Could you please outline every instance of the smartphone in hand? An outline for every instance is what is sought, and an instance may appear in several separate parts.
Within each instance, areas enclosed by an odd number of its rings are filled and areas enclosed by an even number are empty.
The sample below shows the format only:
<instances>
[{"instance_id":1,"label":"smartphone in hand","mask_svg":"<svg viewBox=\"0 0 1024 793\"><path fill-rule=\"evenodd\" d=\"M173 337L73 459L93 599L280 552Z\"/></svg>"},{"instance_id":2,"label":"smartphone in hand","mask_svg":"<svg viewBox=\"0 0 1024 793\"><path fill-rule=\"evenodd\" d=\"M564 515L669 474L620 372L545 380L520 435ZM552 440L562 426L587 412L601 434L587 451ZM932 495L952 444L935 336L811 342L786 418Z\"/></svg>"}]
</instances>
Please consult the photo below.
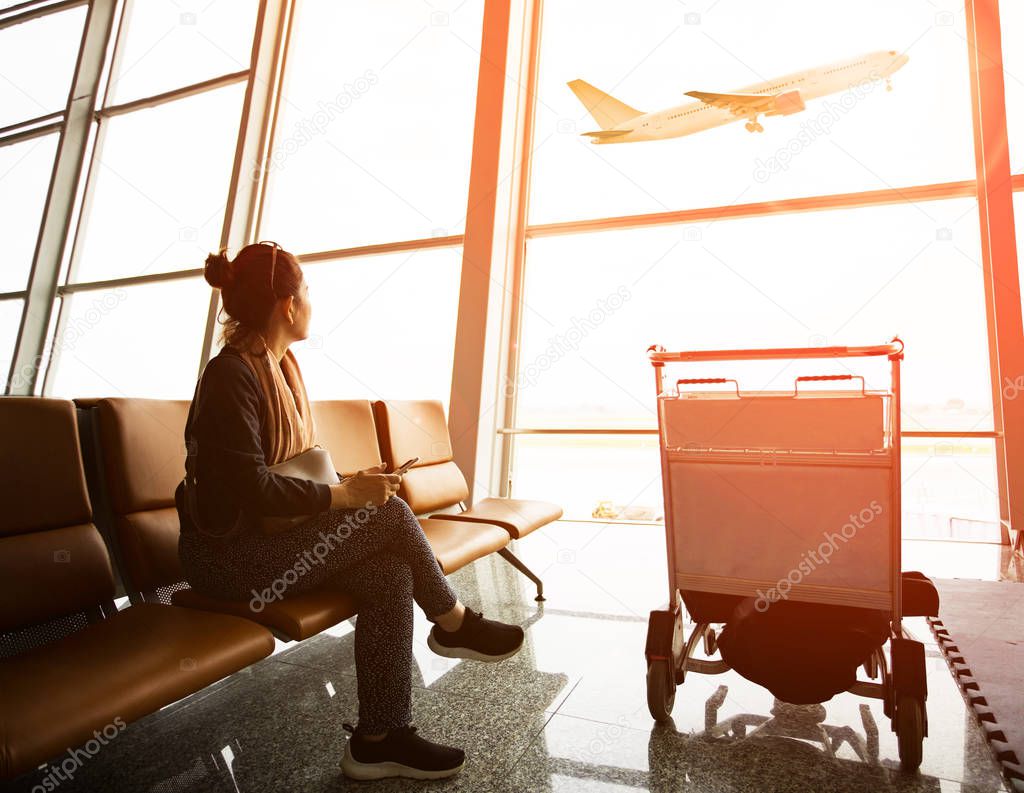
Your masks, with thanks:
<instances>
[{"instance_id":1,"label":"smartphone in hand","mask_svg":"<svg viewBox=\"0 0 1024 793\"><path fill-rule=\"evenodd\" d=\"M403 475L410 469L419 461L419 457L415 457L408 460L392 473L400 475Z\"/></svg>"}]
</instances>

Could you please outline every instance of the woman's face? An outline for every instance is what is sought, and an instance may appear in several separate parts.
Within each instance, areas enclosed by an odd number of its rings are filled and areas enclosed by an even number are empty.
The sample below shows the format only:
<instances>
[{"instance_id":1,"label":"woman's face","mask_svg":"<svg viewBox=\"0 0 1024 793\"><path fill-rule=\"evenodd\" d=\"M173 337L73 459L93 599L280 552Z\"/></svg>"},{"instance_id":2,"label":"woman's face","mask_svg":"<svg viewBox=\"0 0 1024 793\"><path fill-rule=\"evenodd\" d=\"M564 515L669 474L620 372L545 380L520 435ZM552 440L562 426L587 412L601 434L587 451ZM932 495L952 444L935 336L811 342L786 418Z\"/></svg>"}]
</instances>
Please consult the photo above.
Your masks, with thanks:
<instances>
[{"instance_id":1,"label":"woman's face","mask_svg":"<svg viewBox=\"0 0 1024 793\"><path fill-rule=\"evenodd\" d=\"M312 308L309 296L309 291L307 282L304 279L297 295L293 300L294 319L293 330L297 341L307 338L309 334L309 326L312 312Z\"/></svg>"}]
</instances>

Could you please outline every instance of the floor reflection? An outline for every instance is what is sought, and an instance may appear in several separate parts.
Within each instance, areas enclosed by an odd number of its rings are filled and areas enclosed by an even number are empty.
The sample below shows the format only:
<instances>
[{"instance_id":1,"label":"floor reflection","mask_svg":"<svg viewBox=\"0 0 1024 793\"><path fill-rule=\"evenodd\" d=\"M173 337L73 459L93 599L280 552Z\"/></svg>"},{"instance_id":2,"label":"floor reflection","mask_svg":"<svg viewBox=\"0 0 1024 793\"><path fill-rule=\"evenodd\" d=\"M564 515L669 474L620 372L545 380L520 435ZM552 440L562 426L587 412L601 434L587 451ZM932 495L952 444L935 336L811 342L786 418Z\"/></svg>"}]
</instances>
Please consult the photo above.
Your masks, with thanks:
<instances>
[{"instance_id":1,"label":"floor reflection","mask_svg":"<svg viewBox=\"0 0 1024 793\"><path fill-rule=\"evenodd\" d=\"M527 791L598 791L631 790L665 793L680 791L769 791L773 793L883 791L922 793L926 791L959 791L981 793L1003 790L1001 782L991 769L971 780L953 780L931 773L906 774L899 769L898 762L882 749L881 734L889 728L867 703L859 703L857 724L830 721L827 708L820 705L791 705L774 700L768 712L739 712L719 717L729 698L729 686L720 685L702 702L694 700L692 709L704 711L704 730L682 730L673 719L647 731L556 715L514 769L513 789ZM984 756L980 756L976 770L985 771Z\"/></svg>"},{"instance_id":2,"label":"floor reflection","mask_svg":"<svg viewBox=\"0 0 1024 793\"><path fill-rule=\"evenodd\" d=\"M690 675L678 692L671 722L655 725L646 709L644 644L647 611L663 603L663 540L640 527L569 524L543 530L520 546L520 554L545 580L549 601L539 608L530 585L501 559L485 560L452 576L454 585L470 607L528 628L523 652L499 664L459 662L433 656L424 643L430 625L418 614L415 628L414 719L425 735L467 748L468 766L458 778L430 785L429 790L513 793L537 791L765 792L948 791L987 793L1004 789L989 751L922 620L907 626L927 647L929 730L919 775L900 772L896 742L880 702L844 693L819 706L789 706L732 671L713 677ZM281 645L275 656L135 724L56 786L59 791L261 793L265 791L424 790L423 784L396 780L370 784L347 782L338 769L343 742L342 721L354 721L357 710L351 622L300 644ZM41 789L47 769L24 776L5 789L26 793Z\"/></svg>"},{"instance_id":3,"label":"floor reflection","mask_svg":"<svg viewBox=\"0 0 1024 793\"><path fill-rule=\"evenodd\" d=\"M705 730L701 735L711 738L748 738L761 740L774 737L794 739L820 745L824 755L833 760L844 745L848 745L860 761L874 765L879 763L879 729L869 706L863 702L859 709L863 734L850 727L825 724L826 711L823 705L795 705L775 699L769 715L743 713L718 722L718 711L728 695L728 687L723 685L705 703Z\"/></svg>"}]
</instances>

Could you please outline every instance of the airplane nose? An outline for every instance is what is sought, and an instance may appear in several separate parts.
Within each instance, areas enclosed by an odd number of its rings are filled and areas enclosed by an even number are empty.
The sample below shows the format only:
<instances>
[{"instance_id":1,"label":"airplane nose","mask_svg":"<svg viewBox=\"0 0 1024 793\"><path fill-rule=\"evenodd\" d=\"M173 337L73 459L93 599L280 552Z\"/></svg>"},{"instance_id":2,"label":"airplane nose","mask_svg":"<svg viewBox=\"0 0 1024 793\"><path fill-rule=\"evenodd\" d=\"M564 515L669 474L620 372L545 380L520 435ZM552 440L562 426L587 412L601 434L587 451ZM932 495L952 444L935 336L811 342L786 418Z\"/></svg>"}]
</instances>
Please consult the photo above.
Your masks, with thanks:
<instances>
[{"instance_id":1,"label":"airplane nose","mask_svg":"<svg viewBox=\"0 0 1024 793\"><path fill-rule=\"evenodd\" d=\"M900 54L894 50L889 50L884 57L884 63L883 70L886 75L890 75L902 68L909 61L909 56L905 54Z\"/></svg>"},{"instance_id":2,"label":"airplane nose","mask_svg":"<svg viewBox=\"0 0 1024 793\"><path fill-rule=\"evenodd\" d=\"M893 72L903 67L908 61L910 57L906 54L901 54L894 50L887 52L891 59L890 62L890 67Z\"/></svg>"}]
</instances>

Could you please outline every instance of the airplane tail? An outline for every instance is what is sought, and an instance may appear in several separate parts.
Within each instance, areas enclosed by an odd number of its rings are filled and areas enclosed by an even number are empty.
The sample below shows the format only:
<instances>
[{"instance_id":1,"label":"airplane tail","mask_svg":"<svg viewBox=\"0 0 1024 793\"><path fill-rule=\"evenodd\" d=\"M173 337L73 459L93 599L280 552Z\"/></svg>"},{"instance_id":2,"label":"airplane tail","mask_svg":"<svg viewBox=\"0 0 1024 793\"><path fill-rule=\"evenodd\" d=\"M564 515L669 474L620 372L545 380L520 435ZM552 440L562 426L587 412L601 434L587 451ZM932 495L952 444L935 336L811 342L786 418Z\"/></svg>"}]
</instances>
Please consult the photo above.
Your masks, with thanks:
<instances>
[{"instance_id":1,"label":"airplane tail","mask_svg":"<svg viewBox=\"0 0 1024 793\"><path fill-rule=\"evenodd\" d=\"M609 130L644 113L623 103L581 79L575 79L567 84L602 130Z\"/></svg>"}]
</instances>

